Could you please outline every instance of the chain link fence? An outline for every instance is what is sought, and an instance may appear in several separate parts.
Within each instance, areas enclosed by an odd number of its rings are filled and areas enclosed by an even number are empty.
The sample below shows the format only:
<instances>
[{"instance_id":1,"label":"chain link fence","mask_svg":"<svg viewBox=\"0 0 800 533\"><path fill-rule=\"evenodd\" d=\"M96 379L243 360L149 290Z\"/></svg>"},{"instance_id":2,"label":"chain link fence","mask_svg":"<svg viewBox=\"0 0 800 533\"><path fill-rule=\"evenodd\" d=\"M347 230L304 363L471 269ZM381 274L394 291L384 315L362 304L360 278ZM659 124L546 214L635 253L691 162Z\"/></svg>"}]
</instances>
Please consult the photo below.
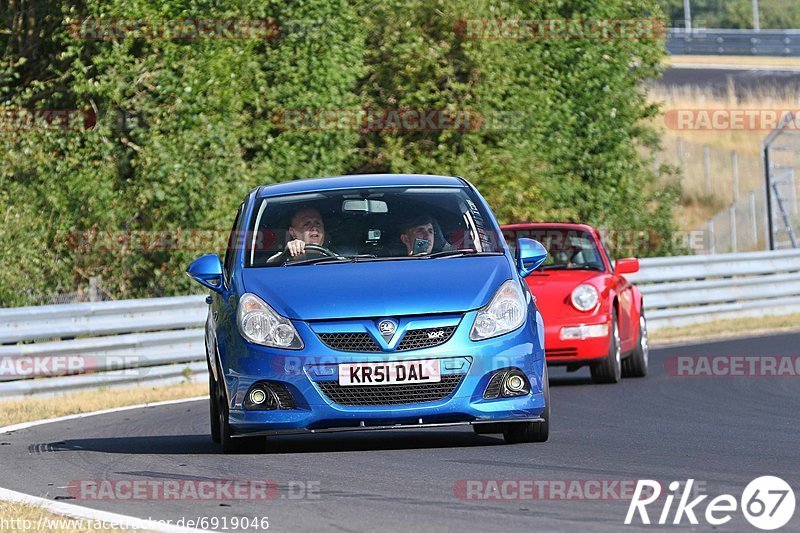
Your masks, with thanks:
<instances>
[{"instance_id":1,"label":"chain link fence","mask_svg":"<svg viewBox=\"0 0 800 533\"><path fill-rule=\"evenodd\" d=\"M767 236L769 249L778 249L797 248L800 240L800 217L798 205L798 179L800 172L800 131L797 130L798 116L790 113L779 127L774 130L763 142L763 158L765 170L765 180L764 187L767 192L768 222Z\"/></svg>"}]
</instances>

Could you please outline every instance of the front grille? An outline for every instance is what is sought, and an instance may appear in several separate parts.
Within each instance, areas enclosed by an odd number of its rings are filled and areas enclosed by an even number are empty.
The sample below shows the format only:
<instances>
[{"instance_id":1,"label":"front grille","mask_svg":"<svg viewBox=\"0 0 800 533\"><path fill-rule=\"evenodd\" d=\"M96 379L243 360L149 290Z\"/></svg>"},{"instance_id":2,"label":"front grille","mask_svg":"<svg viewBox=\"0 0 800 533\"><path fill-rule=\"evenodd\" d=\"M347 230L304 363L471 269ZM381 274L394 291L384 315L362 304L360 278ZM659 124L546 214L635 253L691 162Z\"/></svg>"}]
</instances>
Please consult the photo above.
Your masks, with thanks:
<instances>
[{"instance_id":1,"label":"front grille","mask_svg":"<svg viewBox=\"0 0 800 533\"><path fill-rule=\"evenodd\" d=\"M368 333L324 333L317 335L326 345L335 350L354 352L380 352L381 348Z\"/></svg>"},{"instance_id":2,"label":"front grille","mask_svg":"<svg viewBox=\"0 0 800 533\"><path fill-rule=\"evenodd\" d=\"M578 353L578 349L573 347L571 348L550 349L546 349L546 355L551 356L576 356Z\"/></svg>"},{"instance_id":3,"label":"front grille","mask_svg":"<svg viewBox=\"0 0 800 533\"><path fill-rule=\"evenodd\" d=\"M399 384L387 385L355 386L341 386L337 381L318 382L317 384L325 395L334 403L345 406L371 406L394 405L430 402L442 400L453 393L463 378L464 374L441 375L441 381L436 383Z\"/></svg>"},{"instance_id":4,"label":"front grille","mask_svg":"<svg viewBox=\"0 0 800 533\"><path fill-rule=\"evenodd\" d=\"M448 341L457 327L454 326L413 330L407 331L397 348L397 351L404 351L425 348L439 345Z\"/></svg>"}]
</instances>

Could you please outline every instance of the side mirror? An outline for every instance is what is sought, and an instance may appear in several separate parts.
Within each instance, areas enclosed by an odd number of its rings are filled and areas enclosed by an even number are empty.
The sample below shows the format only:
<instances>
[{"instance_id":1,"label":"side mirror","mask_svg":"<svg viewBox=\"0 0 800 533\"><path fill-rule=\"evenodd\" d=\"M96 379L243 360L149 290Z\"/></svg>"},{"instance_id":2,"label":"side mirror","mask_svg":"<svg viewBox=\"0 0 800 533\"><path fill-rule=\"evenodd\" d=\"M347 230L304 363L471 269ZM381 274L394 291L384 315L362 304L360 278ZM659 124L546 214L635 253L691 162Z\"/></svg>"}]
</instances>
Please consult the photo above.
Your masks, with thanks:
<instances>
[{"instance_id":1,"label":"side mirror","mask_svg":"<svg viewBox=\"0 0 800 533\"><path fill-rule=\"evenodd\" d=\"M526 238L521 238L517 240L516 253L516 260L518 271L522 277L526 277L542 264L546 260L548 253L542 244L535 240Z\"/></svg>"},{"instance_id":2,"label":"side mirror","mask_svg":"<svg viewBox=\"0 0 800 533\"><path fill-rule=\"evenodd\" d=\"M618 259L615 264L615 273L620 274L630 274L638 272L640 267L638 259L634 258Z\"/></svg>"},{"instance_id":3,"label":"side mirror","mask_svg":"<svg viewBox=\"0 0 800 533\"><path fill-rule=\"evenodd\" d=\"M214 254L209 254L200 257L190 264L186 272L191 278L206 287L217 292L222 292L222 265L218 256Z\"/></svg>"}]
</instances>

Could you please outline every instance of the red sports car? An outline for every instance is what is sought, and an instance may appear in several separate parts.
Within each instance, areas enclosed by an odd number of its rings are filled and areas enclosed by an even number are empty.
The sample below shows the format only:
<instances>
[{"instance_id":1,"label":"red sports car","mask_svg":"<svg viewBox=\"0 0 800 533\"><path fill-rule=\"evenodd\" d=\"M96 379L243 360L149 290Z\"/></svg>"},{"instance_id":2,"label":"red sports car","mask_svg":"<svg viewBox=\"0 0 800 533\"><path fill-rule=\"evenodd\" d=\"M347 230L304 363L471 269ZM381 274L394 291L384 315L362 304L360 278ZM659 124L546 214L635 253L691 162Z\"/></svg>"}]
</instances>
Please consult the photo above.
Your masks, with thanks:
<instances>
[{"instance_id":1,"label":"red sports car","mask_svg":"<svg viewBox=\"0 0 800 533\"><path fill-rule=\"evenodd\" d=\"M548 259L526 279L543 317L545 329L545 349L548 365L566 365L569 372L589 364L594 383L617 383L621 377L642 377L646 375L648 364L648 339L641 292L622 275L639 271L639 262L634 257L613 261L598 232L588 225L561 223L523 223L503 226L503 233L510 246L514 247L517 239L523 237L538 240L548 251Z\"/></svg>"}]
</instances>

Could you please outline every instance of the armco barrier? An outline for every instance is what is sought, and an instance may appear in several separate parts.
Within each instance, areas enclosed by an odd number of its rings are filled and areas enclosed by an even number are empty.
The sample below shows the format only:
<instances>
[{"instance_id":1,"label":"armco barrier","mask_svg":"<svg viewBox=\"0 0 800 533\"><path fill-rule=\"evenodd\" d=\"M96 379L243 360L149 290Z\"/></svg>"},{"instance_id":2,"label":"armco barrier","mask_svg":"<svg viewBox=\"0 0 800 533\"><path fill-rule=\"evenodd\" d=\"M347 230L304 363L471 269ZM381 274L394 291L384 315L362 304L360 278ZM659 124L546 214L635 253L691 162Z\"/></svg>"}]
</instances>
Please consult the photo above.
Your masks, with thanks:
<instances>
[{"instance_id":1,"label":"armco barrier","mask_svg":"<svg viewBox=\"0 0 800 533\"><path fill-rule=\"evenodd\" d=\"M203 325L208 312L203 295L181 297L0 309L0 388L0 397L5 397L147 383L175 382L190 376L205 376ZM772 314L800 313L800 250L642 259L640 273L627 276L642 290L650 330L695 324L723 318L748 317ZM16 362L78 356L81 374L34 378L31 374L7 372Z\"/></svg>"},{"instance_id":2,"label":"armco barrier","mask_svg":"<svg viewBox=\"0 0 800 533\"><path fill-rule=\"evenodd\" d=\"M750 56L776 56L795 57L800 56L800 30L796 29L774 30L759 30L747 29L741 30L709 29L701 28L688 31L682 28L672 28L668 30L666 46L669 53L677 55L727 55Z\"/></svg>"},{"instance_id":3,"label":"armco barrier","mask_svg":"<svg viewBox=\"0 0 800 533\"><path fill-rule=\"evenodd\" d=\"M650 331L666 327L679 327L726 318L748 317L800 313L800 250L783 250L783 251L687 256L642 259L640 272L626 277L638 285L643 294L646 315Z\"/></svg>"}]
</instances>

